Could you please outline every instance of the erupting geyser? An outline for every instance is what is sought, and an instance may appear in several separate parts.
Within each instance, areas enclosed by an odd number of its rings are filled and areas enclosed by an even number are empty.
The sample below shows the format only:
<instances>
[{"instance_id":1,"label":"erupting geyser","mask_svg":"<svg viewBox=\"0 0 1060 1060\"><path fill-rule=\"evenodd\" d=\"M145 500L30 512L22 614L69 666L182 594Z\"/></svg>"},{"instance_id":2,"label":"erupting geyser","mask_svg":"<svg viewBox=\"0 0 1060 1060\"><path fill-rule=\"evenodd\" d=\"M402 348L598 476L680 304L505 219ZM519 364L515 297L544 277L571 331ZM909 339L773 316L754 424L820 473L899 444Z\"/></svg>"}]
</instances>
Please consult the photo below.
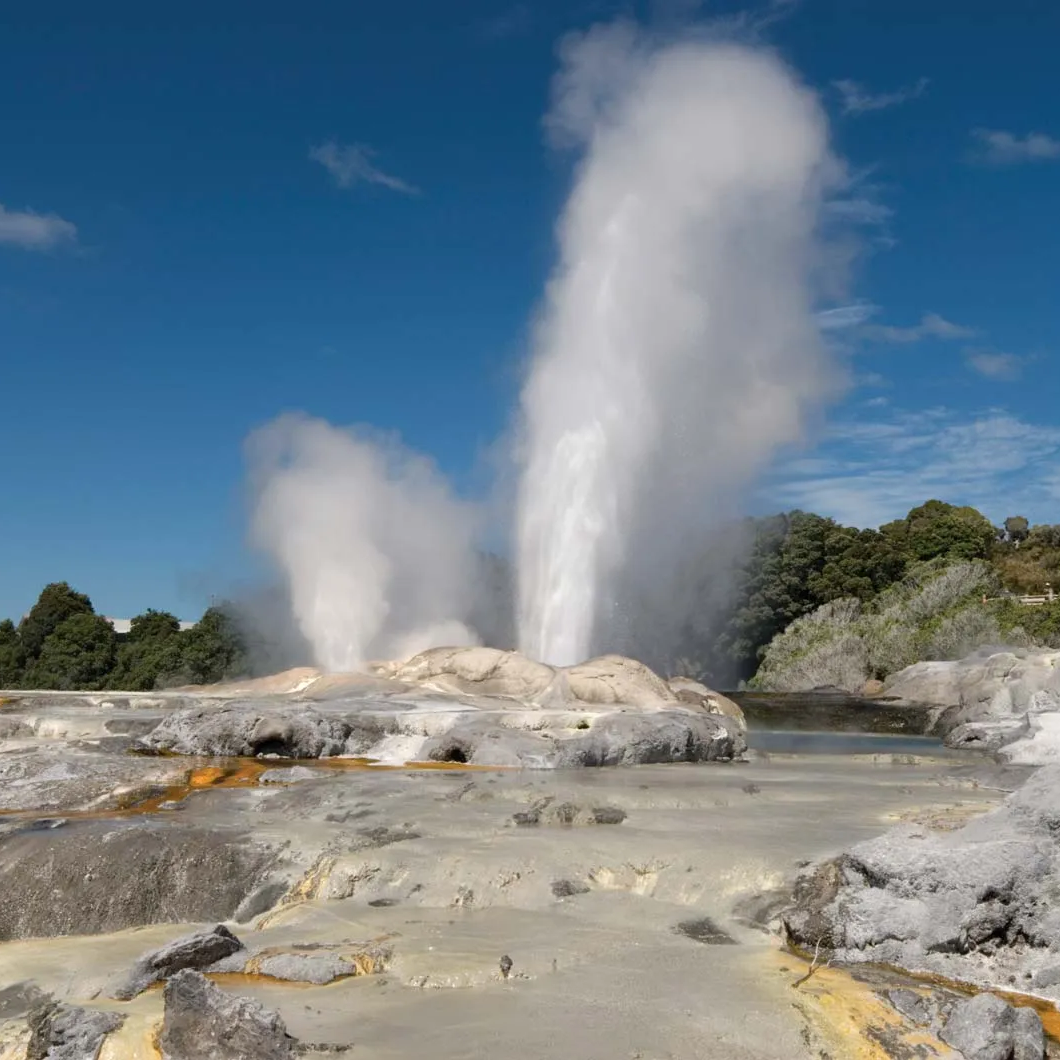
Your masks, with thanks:
<instances>
[{"instance_id":1,"label":"erupting geyser","mask_svg":"<svg viewBox=\"0 0 1060 1060\"><path fill-rule=\"evenodd\" d=\"M813 315L812 277L821 264L816 227L828 181L840 172L828 153L826 121L814 96L769 52L702 40L664 45L648 42L626 23L593 30L565 44L548 127L585 151L558 230L559 258L536 331L534 356L522 396L523 443L516 540L519 586L519 641L522 652L556 665L569 665L614 645L631 620L622 610L642 582L673 576L683 535L717 515L733 515L732 506L780 446L798 439L807 414L818 408L833 386Z\"/></svg>"},{"instance_id":2,"label":"erupting geyser","mask_svg":"<svg viewBox=\"0 0 1060 1060\"><path fill-rule=\"evenodd\" d=\"M530 657L563 667L607 651L653 658L681 619L681 562L701 546L711 526L737 515L742 496L781 446L799 439L804 423L834 391L837 375L826 357L813 313L815 280L827 259L818 230L823 202L843 171L829 153L826 120L816 99L770 51L695 37L676 43L651 39L626 22L570 38L563 44L548 129L583 153L558 228L559 255L534 332L533 354L522 394L516 460L519 478L513 547L517 580L519 649ZM375 657L402 657L425 647L471 643L475 519L425 460L399 448L313 420L284 417L257 435L251 447L255 484L254 537L284 571L299 628L312 646L317 664L332 670L350 670Z\"/></svg>"}]
</instances>

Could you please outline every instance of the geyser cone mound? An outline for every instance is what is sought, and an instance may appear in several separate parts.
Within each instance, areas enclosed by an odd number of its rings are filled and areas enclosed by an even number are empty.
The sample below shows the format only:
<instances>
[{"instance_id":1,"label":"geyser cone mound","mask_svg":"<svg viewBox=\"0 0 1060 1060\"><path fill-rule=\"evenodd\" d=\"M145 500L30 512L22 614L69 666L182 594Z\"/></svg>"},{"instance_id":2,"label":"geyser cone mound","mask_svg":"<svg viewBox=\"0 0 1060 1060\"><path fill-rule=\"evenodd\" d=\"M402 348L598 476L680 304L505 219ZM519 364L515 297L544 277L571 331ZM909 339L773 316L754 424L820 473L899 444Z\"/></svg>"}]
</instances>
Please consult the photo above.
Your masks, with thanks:
<instances>
[{"instance_id":1,"label":"geyser cone mound","mask_svg":"<svg viewBox=\"0 0 1060 1060\"><path fill-rule=\"evenodd\" d=\"M585 709L604 706L631 710L656 711L680 708L744 719L738 705L689 678L666 680L637 660L614 654L604 655L570 667L554 667L516 652L484 647L464 648L434 648L403 662L377 664L373 673L446 693L512 697L528 707Z\"/></svg>"},{"instance_id":2,"label":"geyser cone mound","mask_svg":"<svg viewBox=\"0 0 1060 1060\"><path fill-rule=\"evenodd\" d=\"M141 740L148 749L190 755L252 756L303 759L345 756L398 765L419 761L450 762L482 766L544 768L731 759L746 750L744 718L735 703L686 678L667 681L638 661L610 654L567 668L549 666L514 652L482 647L439 647L404 660L371 664L368 673L330 674L305 669L156 700L157 725Z\"/></svg>"}]
</instances>

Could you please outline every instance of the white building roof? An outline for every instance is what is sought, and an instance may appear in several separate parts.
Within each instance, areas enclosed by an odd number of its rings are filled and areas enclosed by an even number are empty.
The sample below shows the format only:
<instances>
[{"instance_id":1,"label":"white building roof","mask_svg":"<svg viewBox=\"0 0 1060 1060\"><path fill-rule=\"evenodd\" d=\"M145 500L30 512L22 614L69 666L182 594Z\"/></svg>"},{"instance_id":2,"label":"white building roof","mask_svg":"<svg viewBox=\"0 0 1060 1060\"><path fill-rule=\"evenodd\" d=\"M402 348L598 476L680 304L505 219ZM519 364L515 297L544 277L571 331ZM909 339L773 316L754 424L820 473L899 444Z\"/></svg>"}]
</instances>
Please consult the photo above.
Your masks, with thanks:
<instances>
[{"instance_id":1,"label":"white building roof","mask_svg":"<svg viewBox=\"0 0 1060 1060\"><path fill-rule=\"evenodd\" d=\"M131 629L131 619L109 617L111 616L105 616L112 626L117 634L128 634ZM181 631L185 631L194 627L197 623L193 622L181 621L180 626Z\"/></svg>"}]
</instances>

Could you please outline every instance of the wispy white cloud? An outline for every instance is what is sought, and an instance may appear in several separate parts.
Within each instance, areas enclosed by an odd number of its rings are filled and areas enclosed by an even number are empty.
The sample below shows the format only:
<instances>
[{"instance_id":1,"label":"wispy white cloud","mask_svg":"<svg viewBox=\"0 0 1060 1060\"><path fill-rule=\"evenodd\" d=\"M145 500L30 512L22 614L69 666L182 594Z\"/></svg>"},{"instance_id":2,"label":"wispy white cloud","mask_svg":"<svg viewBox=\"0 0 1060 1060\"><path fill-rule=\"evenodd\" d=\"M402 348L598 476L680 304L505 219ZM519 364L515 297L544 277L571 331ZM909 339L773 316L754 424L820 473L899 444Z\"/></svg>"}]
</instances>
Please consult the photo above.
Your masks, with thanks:
<instances>
[{"instance_id":1,"label":"wispy white cloud","mask_svg":"<svg viewBox=\"0 0 1060 1060\"><path fill-rule=\"evenodd\" d=\"M910 344L929 338L944 340L968 339L974 337L977 333L975 329L954 323L933 312L924 313L919 324L908 327L870 324L861 328L860 332L863 337L872 341L896 344Z\"/></svg>"},{"instance_id":2,"label":"wispy white cloud","mask_svg":"<svg viewBox=\"0 0 1060 1060\"><path fill-rule=\"evenodd\" d=\"M856 197L847 199L836 199L828 203L826 208L829 214L834 218L854 224L869 225L884 225L893 215L893 211L890 207L866 197Z\"/></svg>"},{"instance_id":3,"label":"wispy white cloud","mask_svg":"<svg viewBox=\"0 0 1060 1060\"><path fill-rule=\"evenodd\" d=\"M1019 379L1025 359L1014 354L981 349L969 349L965 357L967 366L976 373L990 379L1001 381L1009 381Z\"/></svg>"},{"instance_id":4,"label":"wispy white cloud","mask_svg":"<svg viewBox=\"0 0 1060 1060\"><path fill-rule=\"evenodd\" d=\"M376 166L372 160L377 152L366 145L360 144L343 145L332 140L312 148L309 153L309 158L325 167L340 188L350 188L359 183L377 184L407 195L419 195L419 189L405 180L387 173Z\"/></svg>"},{"instance_id":5,"label":"wispy white cloud","mask_svg":"<svg viewBox=\"0 0 1060 1060\"><path fill-rule=\"evenodd\" d=\"M903 87L895 91L882 93L873 93L866 89L861 83L848 79L832 81L833 87L840 93L843 114L862 114L885 109L902 104L923 95L929 83L929 78L921 78L914 83Z\"/></svg>"},{"instance_id":6,"label":"wispy white cloud","mask_svg":"<svg viewBox=\"0 0 1060 1060\"><path fill-rule=\"evenodd\" d=\"M869 412L863 404L857 417L834 423L816 452L781 466L763 495L771 504L816 511L852 525L876 526L905 514L911 508L931 498L973 505L997 523L1019 508L1034 521L1060 522L1060 475L1055 471L1060 455L1060 427L1032 424L1000 408L967 415L945 407L915 411L879 407Z\"/></svg>"},{"instance_id":7,"label":"wispy white cloud","mask_svg":"<svg viewBox=\"0 0 1060 1060\"><path fill-rule=\"evenodd\" d=\"M74 224L54 214L40 214L30 210L19 211L6 209L0 204L0 243L29 250L46 251L63 244L76 243L77 229Z\"/></svg>"},{"instance_id":8,"label":"wispy white cloud","mask_svg":"<svg viewBox=\"0 0 1060 1060\"><path fill-rule=\"evenodd\" d=\"M1043 133L1031 132L1022 137L1009 131L977 128L972 133L977 145L972 154L972 160L997 165L1013 165L1027 162L1060 159L1060 140Z\"/></svg>"},{"instance_id":9,"label":"wispy white cloud","mask_svg":"<svg viewBox=\"0 0 1060 1060\"><path fill-rule=\"evenodd\" d=\"M819 327L824 331L842 330L858 326L864 323L878 311L878 307L868 302L857 302L849 305L835 307L827 310L819 311L816 316Z\"/></svg>"},{"instance_id":10,"label":"wispy white cloud","mask_svg":"<svg viewBox=\"0 0 1060 1060\"><path fill-rule=\"evenodd\" d=\"M793 16L801 6L803 0L764 0L756 5L746 4L739 10L722 13L709 10L714 5L705 0L648 0L648 23L666 32L690 27L707 28L713 36L749 41L760 41L773 26ZM628 14L629 3L613 3L609 12Z\"/></svg>"}]
</instances>

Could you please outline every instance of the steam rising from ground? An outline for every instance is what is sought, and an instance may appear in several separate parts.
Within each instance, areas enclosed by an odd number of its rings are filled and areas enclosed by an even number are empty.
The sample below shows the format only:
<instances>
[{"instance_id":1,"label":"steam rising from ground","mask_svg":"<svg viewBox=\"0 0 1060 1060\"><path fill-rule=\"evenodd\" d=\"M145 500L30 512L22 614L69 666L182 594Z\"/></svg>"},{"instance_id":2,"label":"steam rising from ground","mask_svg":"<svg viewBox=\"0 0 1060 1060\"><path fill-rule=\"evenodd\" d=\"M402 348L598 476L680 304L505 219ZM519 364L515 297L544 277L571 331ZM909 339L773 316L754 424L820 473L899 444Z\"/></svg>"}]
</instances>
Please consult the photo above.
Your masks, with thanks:
<instances>
[{"instance_id":1,"label":"steam rising from ground","mask_svg":"<svg viewBox=\"0 0 1060 1060\"><path fill-rule=\"evenodd\" d=\"M272 556L286 577L296 623L313 650L316 664L327 670L350 671L372 658L404 658L430 646L473 644L476 636L463 624L472 607L474 512L456 498L428 460L402 449L396 442L375 439L302 416L284 416L253 434L247 444L253 495L251 534L253 542Z\"/></svg>"},{"instance_id":2,"label":"steam rising from ground","mask_svg":"<svg viewBox=\"0 0 1060 1060\"><path fill-rule=\"evenodd\" d=\"M559 259L545 295L521 401L518 505L512 533L518 585L518 641L525 654L559 665L576 663L604 649L656 660L675 645L680 622L698 608L719 606L719 578L704 588L703 556L720 578L733 549L714 528L731 522L747 489L781 446L794 441L836 387L811 308L822 256L817 223L829 184L842 176L828 149L826 122L816 100L770 52L697 38L663 44L620 22L566 41L547 126L554 139L582 151L573 189L558 226ZM299 628L323 668L350 671L372 658L405 657L425 647L473 642L468 623L499 628L498 610L472 598L476 586L475 519L427 461L391 444L307 418L285 417L254 435L249 447L254 489L253 538L282 569Z\"/></svg>"},{"instance_id":3,"label":"steam rising from ground","mask_svg":"<svg viewBox=\"0 0 1060 1060\"><path fill-rule=\"evenodd\" d=\"M780 446L798 439L806 420L835 389L813 316L812 278L819 265L818 217L828 182L840 172L828 153L826 121L815 99L770 52L701 40L658 46L623 24L596 29L565 44L548 125L555 137L585 149L558 231L560 257L547 292L522 401L524 432L517 526L520 650L560 666L638 641L638 622L657 620L657 613L633 613L651 586L670 584L692 533L734 514L734 505Z\"/></svg>"}]
</instances>

